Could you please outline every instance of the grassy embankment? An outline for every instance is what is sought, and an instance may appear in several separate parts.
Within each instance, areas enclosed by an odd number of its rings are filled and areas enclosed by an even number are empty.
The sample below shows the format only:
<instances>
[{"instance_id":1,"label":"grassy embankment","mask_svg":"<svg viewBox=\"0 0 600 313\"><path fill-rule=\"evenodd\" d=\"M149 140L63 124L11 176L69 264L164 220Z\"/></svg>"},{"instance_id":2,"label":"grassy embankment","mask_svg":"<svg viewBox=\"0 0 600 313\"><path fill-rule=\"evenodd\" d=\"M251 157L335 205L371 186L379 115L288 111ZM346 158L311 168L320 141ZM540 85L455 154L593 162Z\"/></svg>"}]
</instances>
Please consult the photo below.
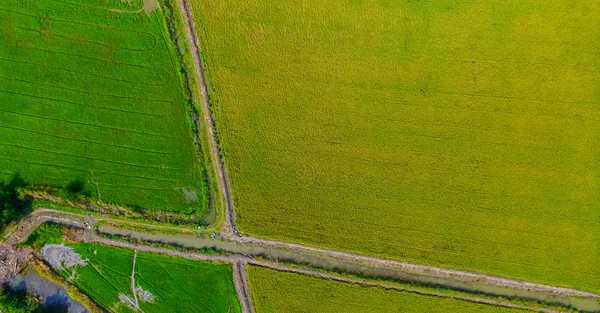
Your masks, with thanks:
<instances>
[{"instance_id":1,"label":"grassy embankment","mask_svg":"<svg viewBox=\"0 0 600 313\"><path fill-rule=\"evenodd\" d=\"M202 217L207 211L208 193L203 166L193 139L192 114L180 72L180 60L171 41L161 8L145 12L141 1L133 1L131 7L117 0L105 1L19 1L11 0L0 3L0 100L4 104L0 109L0 179L8 179L17 172L31 185L70 186L89 196L127 206L163 210Z\"/></svg>"},{"instance_id":2,"label":"grassy embankment","mask_svg":"<svg viewBox=\"0 0 600 313\"><path fill-rule=\"evenodd\" d=\"M600 196L600 143L598 109L600 94L600 37L593 26L600 24L600 7L593 1L506 2L364 1L220 1L192 0L203 48L217 125L233 187L240 229L249 234L480 272L600 292L600 218L597 213Z\"/></svg>"}]
</instances>

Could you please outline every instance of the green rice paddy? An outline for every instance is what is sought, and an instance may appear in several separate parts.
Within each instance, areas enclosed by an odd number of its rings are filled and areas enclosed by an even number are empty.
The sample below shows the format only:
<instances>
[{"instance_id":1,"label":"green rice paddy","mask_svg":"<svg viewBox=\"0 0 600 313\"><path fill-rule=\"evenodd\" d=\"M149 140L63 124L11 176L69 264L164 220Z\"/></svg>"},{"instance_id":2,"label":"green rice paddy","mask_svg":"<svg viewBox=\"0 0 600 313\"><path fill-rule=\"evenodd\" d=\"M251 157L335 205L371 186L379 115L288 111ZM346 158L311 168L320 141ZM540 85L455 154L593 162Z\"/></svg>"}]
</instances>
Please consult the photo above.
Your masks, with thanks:
<instances>
[{"instance_id":1,"label":"green rice paddy","mask_svg":"<svg viewBox=\"0 0 600 313\"><path fill-rule=\"evenodd\" d=\"M204 171L194 144L190 109L181 78L179 60L170 38L164 15L156 1L132 1L128 4L118 0L103 1L99 0L7 0L0 3L0 180L19 173L29 184L62 187L81 180L91 195L105 201L123 205L179 212L205 214L208 203Z\"/></svg>"},{"instance_id":2,"label":"green rice paddy","mask_svg":"<svg viewBox=\"0 0 600 313\"><path fill-rule=\"evenodd\" d=\"M135 280L137 286L151 293L154 298L150 303L139 300L140 308L143 312L152 313L178 312L237 313L241 312L232 280L232 267L228 264L215 264L208 262L187 260L158 254L137 252L136 261ZM75 278L72 282L98 304L112 312L134 312L131 308L119 300L119 294L123 294L133 299L130 282L134 250L109 247L95 244L76 243L71 245L82 258L87 260L87 266L77 266ZM71 275L71 270L60 273L66 278Z\"/></svg>"}]
</instances>

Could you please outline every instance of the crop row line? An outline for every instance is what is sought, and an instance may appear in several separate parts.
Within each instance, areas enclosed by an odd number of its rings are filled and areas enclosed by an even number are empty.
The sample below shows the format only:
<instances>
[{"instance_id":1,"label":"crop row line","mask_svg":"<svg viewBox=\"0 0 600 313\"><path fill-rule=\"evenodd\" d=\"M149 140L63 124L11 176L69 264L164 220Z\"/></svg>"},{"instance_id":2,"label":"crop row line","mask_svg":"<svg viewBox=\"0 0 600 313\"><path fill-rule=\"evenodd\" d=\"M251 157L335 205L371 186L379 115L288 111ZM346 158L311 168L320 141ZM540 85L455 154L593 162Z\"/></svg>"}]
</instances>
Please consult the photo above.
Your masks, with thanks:
<instances>
[{"instance_id":1,"label":"crop row line","mask_svg":"<svg viewBox=\"0 0 600 313\"><path fill-rule=\"evenodd\" d=\"M55 85L36 81L33 81L3 76L0 75L0 79L9 80L26 83L34 85L46 86L47 87L65 90L82 93L88 95L95 95L115 98L120 99L127 99L137 101L158 102L162 103L166 103L173 105L176 103L172 100L156 99L134 97L121 95L109 94L94 92L88 90L84 90Z\"/></svg>"},{"instance_id":2,"label":"crop row line","mask_svg":"<svg viewBox=\"0 0 600 313\"><path fill-rule=\"evenodd\" d=\"M419 168L411 167L408 162L405 163L389 161L383 161L376 159L356 155L351 157L354 159L359 160L365 163L378 164L385 166L388 170L391 167L399 167L404 168L403 173L420 174L430 174L431 172L436 173L449 174L453 176L465 176L481 178L484 181L490 178L499 178L516 181L523 177L505 176L484 174L480 174L463 171L461 172L446 170L442 168ZM286 167L290 165L282 161L272 160L271 162L282 167ZM331 155L331 153L322 153L324 154L314 153L313 156L325 158ZM528 177L526 181L532 181L532 180L540 182L544 180ZM288 150L278 149L273 149L275 151L279 151L284 153ZM319 188L326 189L328 188L323 186ZM362 175L362 179L364 180L366 176ZM339 155L340 158L344 156Z\"/></svg>"},{"instance_id":3,"label":"crop row line","mask_svg":"<svg viewBox=\"0 0 600 313\"><path fill-rule=\"evenodd\" d=\"M64 51L60 51L40 48L31 46L27 44L23 44L22 42L17 42L15 46L5 43L0 43L0 45L7 47L36 51L54 54L58 54L76 57L108 63L116 65L122 65L141 68L146 69L153 71L160 70L164 71L167 76L171 76L170 72L169 72L161 68L156 68L146 65L118 61L111 59L106 59L94 57L87 55L73 53L69 53ZM37 30L20 27L17 27L20 29L29 30L37 32L39 31Z\"/></svg>"},{"instance_id":4,"label":"crop row line","mask_svg":"<svg viewBox=\"0 0 600 313\"><path fill-rule=\"evenodd\" d=\"M173 313L174 312L180 313L184 313L186 312L181 312L177 307L173 306L167 297L163 296L163 295L159 290L159 289L154 286L154 285L147 281L140 278L138 278L142 281L143 281L153 290L153 294L157 295L160 299L161 297L163 301L161 302L167 303L171 308ZM196 303L196 301L192 302L195 303Z\"/></svg>"},{"instance_id":5,"label":"crop row line","mask_svg":"<svg viewBox=\"0 0 600 313\"><path fill-rule=\"evenodd\" d=\"M130 167L147 168L160 168L155 165L146 165L126 162L111 160L113 159L103 159L62 152L55 151L51 151L43 149L30 147L10 143L6 143L0 142L0 146L27 150L58 155L82 159L90 161L97 161L109 163L118 165L122 165ZM180 170L172 168L166 167L164 169L175 170Z\"/></svg>"},{"instance_id":6,"label":"crop row line","mask_svg":"<svg viewBox=\"0 0 600 313\"><path fill-rule=\"evenodd\" d=\"M205 308L209 311L214 313L214 311L202 301L197 301L200 300L210 301L210 297L209 299L206 295L204 295L204 299L198 299L198 295L193 294L187 289L182 286L177 279L174 278L170 273L161 263L162 262L156 262L163 270L167 275L181 290L184 293L189 297L189 299L195 303L200 303ZM227 279L231 279L228 276Z\"/></svg>"},{"instance_id":7,"label":"crop row line","mask_svg":"<svg viewBox=\"0 0 600 313\"><path fill-rule=\"evenodd\" d=\"M122 185L109 183L99 182L97 184L99 185L112 187L123 188L143 189L144 190L172 190L175 188L171 187L155 187L143 186L130 184Z\"/></svg>"},{"instance_id":8,"label":"crop row line","mask_svg":"<svg viewBox=\"0 0 600 313\"><path fill-rule=\"evenodd\" d=\"M85 8L89 8L108 11L114 12L125 13L138 13L142 11L140 10L143 10L143 3L144 2L140 1L142 4L139 8L132 8L132 10L125 10L110 8L102 7L100 6L86 5L79 3L75 3L67 1L59 0L54 0L54 2L57 2L73 6L81 7Z\"/></svg>"},{"instance_id":9,"label":"crop row line","mask_svg":"<svg viewBox=\"0 0 600 313\"><path fill-rule=\"evenodd\" d=\"M4 128L7 129L20 131L28 133L37 134L64 140L70 140L74 141L87 143L94 144L111 147L120 148L131 150L138 152L155 154L166 155L170 155L172 154L163 151L159 151L139 148L126 146L122 145L114 144L86 139L76 138L72 137L60 136L55 134L34 130L28 129L11 126L4 125L0 125L0 128Z\"/></svg>"},{"instance_id":10,"label":"crop row line","mask_svg":"<svg viewBox=\"0 0 600 313\"><path fill-rule=\"evenodd\" d=\"M505 63L522 64L534 66L538 66L541 65L551 67L577 67L588 68L594 70L598 68L598 65L594 64L582 64L578 63L568 64L561 63L543 62L520 61L512 60L488 59L468 59L454 58L432 57L426 57L420 56L416 58L419 59L438 61L454 61L471 64L476 64L477 62L490 63Z\"/></svg>"},{"instance_id":11,"label":"crop row line","mask_svg":"<svg viewBox=\"0 0 600 313\"><path fill-rule=\"evenodd\" d=\"M196 263L190 264L180 262L168 261L160 260L162 261L156 261L155 259L147 257L142 257L138 256L138 259L147 260L151 262L159 263L172 264L181 266L192 267L200 268L203 269L208 270L212 269L208 266L205 266L199 263L200 264L194 264Z\"/></svg>"},{"instance_id":12,"label":"crop row line","mask_svg":"<svg viewBox=\"0 0 600 313\"><path fill-rule=\"evenodd\" d=\"M61 122L78 125L84 126L93 127L105 130L110 130L120 132L133 133L152 137L169 138L173 137L160 134L153 133L149 133L141 131L128 129L113 127L100 125L81 122L68 120L49 117L19 112L13 111L8 110L0 108L0 112L3 112L23 116L39 119Z\"/></svg>"},{"instance_id":13,"label":"crop row line","mask_svg":"<svg viewBox=\"0 0 600 313\"><path fill-rule=\"evenodd\" d=\"M3 58L0 57L1 61L25 64L39 68L50 69L66 72L70 74L80 75L84 75L96 78L118 81L119 82L145 86L166 86L169 81L164 82L160 83L149 83L141 82L130 80L107 76L79 71L58 67L51 66L44 64L39 64L31 62L26 61Z\"/></svg>"},{"instance_id":14,"label":"crop row line","mask_svg":"<svg viewBox=\"0 0 600 313\"><path fill-rule=\"evenodd\" d=\"M80 108L91 107L105 110L137 115L155 117L167 117L167 115L128 110L109 107L101 106L90 104L86 104L73 101L52 98L43 96L39 96L18 92L0 89L0 93L6 93L24 97L26 97L43 100L47 100L48 103L55 102L63 103L79 107Z\"/></svg>"},{"instance_id":15,"label":"crop row line","mask_svg":"<svg viewBox=\"0 0 600 313\"><path fill-rule=\"evenodd\" d=\"M473 236L464 237L460 236L454 236L448 233L439 233L431 231L425 231L407 227L393 226L386 224L361 221L350 219L345 219L319 215L315 214L307 214L285 211L285 215L293 215L298 216L304 219L308 218L317 221L330 220L339 222L331 225L336 225L336 230L339 234L343 228L339 225L350 224L360 225L361 227L354 229L370 229L369 226L376 227L372 229L391 229L403 231L398 233L405 237L420 239L429 242L421 236L417 235L412 235L405 233L408 232L427 235L444 239L448 239L449 238L457 240L458 242L463 241L476 242L514 248L529 249L550 252L564 251L564 247L544 248L539 246L537 242L535 246L527 245L505 243L491 240L473 238ZM574 252L569 252L569 255L574 255L589 256L581 252L572 251ZM580 241L574 238L559 237L559 238L571 241ZM463 225L468 225L468 223L459 223ZM592 240L588 240L588 242L597 242Z\"/></svg>"},{"instance_id":16,"label":"crop row line","mask_svg":"<svg viewBox=\"0 0 600 313\"><path fill-rule=\"evenodd\" d=\"M91 23L80 22L78 21L61 19L31 14L26 13L3 8L0 8L0 11L4 11L6 12L20 15L34 18L57 22L68 23L78 25L88 26L95 27L103 29L109 29L117 31L128 32L134 33L140 35L144 35L149 36L153 39L153 43L151 47L147 49L134 49L120 48L122 49L132 51L149 51L153 49L157 46L157 38L153 33L145 31L141 31L129 29L121 28L107 25L103 25Z\"/></svg>"},{"instance_id":17,"label":"crop row line","mask_svg":"<svg viewBox=\"0 0 600 313\"><path fill-rule=\"evenodd\" d=\"M465 255L472 258L472 254L468 252L441 248L433 249L428 248L416 247L414 243L408 242L389 240L368 239L363 237L354 237L353 241L365 241L369 242L382 243L389 246L391 245L405 247L411 250L416 250L428 253L431 255L437 255L440 253L445 253L461 255ZM501 263L511 264L531 267L563 273L573 273L589 275L593 276L596 275L595 273L580 271L572 269L558 268L556 267L542 266L535 263L526 262L522 262L498 258L477 254L477 258L482 258ZM285 223L278 223L278 227L292 230L298 232L312 235L312 237L323 237L318 233L305 230L307 229L302 229L286 226ZM344 242L348 242L348 236L340 235L333 233L329 233L327 237L337 237L343 239Z\"/></svg>"},{"instance_id":18,"label":"crop row line","mask_svg":"<svg viewBox=\"0 0 600 313\"><path fill-rule=\"evenodd\" d=\"M361 118L374 118L380 121L383 120L411 125L418 124L422 124L443 127L463 129L478 131L503 132L508 131L517 134L523 134L539 136L546 136L546 135L531 131L523 130L515 130L509 127L504 127L506 130L490 127L473 127L451 124L420 121L413 121L406 119L402 119L392 118L389 112L386 112L386 115L375 115L370 109L370 112L366 114L362 111L358 110L351 110L351 107L347 106L343 112L347 114L351 112L354 117L358 116ZM356 97L345 99L338 95L336 95L336 99L341 99L349 101L367 101L375 103L386 103L418 108L426 108L430 107L426 105L410 104L408 100L402 100L390 101L374 99L360 99ZM318 93L310 93L304 93L312 95L310 96L325 98L324 94ZM281 118L297 119L297 117L291 115L287 117L283 115L277 115ZM444 106L433 106L433 108L447 108ZM329 112L328 111L328 116L336 116ZM497 112L495 109L488 112ZM459 108L461 107L452 107L452 109ZM420 114L417 116L421 117L424 115ZM302 101L298 101L299 104Z\"/></svg>"},{"instance_id":19,"label":"crop row line","mask_svg":"<svg viewBox=\"0 0 600 313\"><path fill-rule=\"evenodd\" d=\"M170 183L175 185L178 181L178 180L158 178L127 174L103 171L85 169L63 165L47 163L39 162L23 159L15 159L7 157L0 156L0 160L10 161L17 163L23 163L54 168L59 168L68 170L72 171L73 170L81 172L85 174L93 173L96 174L102 174L111 176L131 178Z\"/></svg>"},{"instance_id":20,"label":"crop row line","mask_svg":"<svg viewBox=\"0 0 600 313\"><path fill-rule=\"evenodd\" d=\"M47 36L56 37L68 40L74 42L79 43L83 42L100 46L111 49L119 49L131 51L140 51L147 52L153 49L136 49L121 47L117 46L113 44L107 44L99 41L95 41L87 39L83 39L82 37L78 37L65 35L50 31L51 30L45 30L23 27L18 26L14 28L20 29L26 31L35 32L43 36Z\"/></svg>"}]
</instances>

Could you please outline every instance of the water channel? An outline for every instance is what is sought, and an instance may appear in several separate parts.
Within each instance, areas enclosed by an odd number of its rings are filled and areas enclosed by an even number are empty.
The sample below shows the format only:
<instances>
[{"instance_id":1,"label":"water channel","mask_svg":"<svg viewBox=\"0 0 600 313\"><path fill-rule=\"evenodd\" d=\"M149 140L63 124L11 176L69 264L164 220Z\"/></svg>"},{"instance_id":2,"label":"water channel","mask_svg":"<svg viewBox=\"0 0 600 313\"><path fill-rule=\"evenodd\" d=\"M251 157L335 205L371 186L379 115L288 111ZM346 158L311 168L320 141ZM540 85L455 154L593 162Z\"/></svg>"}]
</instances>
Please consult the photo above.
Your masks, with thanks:
<instances>
[{"instance_id":1,"label":"water channel","mask_svg":"<svg viewBox=\"0 0 600 313\"><path fill-rule=\"evenodd\" d=\"M21 273L11 280L9 284L12 290L27 290L35 294L40 297L42 301L41 303L42 307L51 308L57 312L80 313L89 313L85 306L71 298L64 287L41 276L32 266L27 266Z\"/></svg>"},{"instance_id":2,"label":"water channel","mask_svg":"<svg viewBox=\"0 0 600 313\"><path fill-rule=\"evenodd\" d=\"M373 276L423 285L441 287L474 293L506 297L516 297L551 304L555 304L587 312L600 312L600 302L596 299L588 299L558 296L542 292L495 286L474 282L466 282L443 278L424 275L418 275L391 268L377 268L355 262L343 261L329 257L294 251L279 247L267 246L260 246L250 243L229 241L217 239L179 235L153 234L118 228L110 225L98 225L98 232L110 235L127 236L134 239L196 249L209 248L252 257L259 256L272 260L287 261L304 264L314 267L329 270L343 270L350 273L361 273L367 276Z\"/></svg>"}]
</instances>

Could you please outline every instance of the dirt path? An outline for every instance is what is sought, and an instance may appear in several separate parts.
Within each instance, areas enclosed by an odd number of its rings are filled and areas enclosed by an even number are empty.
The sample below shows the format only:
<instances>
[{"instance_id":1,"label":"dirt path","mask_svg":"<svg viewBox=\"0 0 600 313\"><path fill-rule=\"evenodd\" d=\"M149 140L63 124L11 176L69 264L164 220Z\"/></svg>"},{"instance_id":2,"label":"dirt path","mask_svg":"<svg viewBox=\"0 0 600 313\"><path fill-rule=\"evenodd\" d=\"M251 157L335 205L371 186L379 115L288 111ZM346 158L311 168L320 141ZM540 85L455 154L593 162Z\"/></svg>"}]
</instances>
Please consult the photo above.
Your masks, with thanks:
<instances>
[{"instance_id":1,"label":"dirt path","mask_svg":"<svg viewBox=\"0 0 600 313\"><path fill-rule=\"evenodd\" d=\"M134 249L134 255L133 259L131 277L130 276L131 289L134 299L134 305L137 310L139 310L139 303L136 290L135 281L135 270L137 255L137 250Z\"/></svg>"},{"instance_id":2,"label":"dirt path","mask_svg":"<svg viewBox=\"0 0 600 313\"><path fill-rule=\"evenodd\" d=\"M211 156L212 154L213 165L217 173L217 181L219 188L222 192L225 199L226 213L226 218L221 232L241 236L235 223L236 218L235 213L228 175L221 155L214 136L215 126L215 120L210 109L210 100L208 94L208 86L204 72L200 46L196 33L196 28L191 9L187 0L177 0L178 7L185 20L185 30L188 42L194 62L194 68L197 82L197 86L201 93L201 101L203 117L207 126L209 141Z\"/></svg>"},{"instance_id":3,"label":"dirt path","mask_svg":"<svg viewBox=\"0 0 600 313\"><path fill-rule=\"evenodd\" d=\"M252 298L250 293L246 270L246 262L239 260L235 260L233 263L233 274L234 282L240 303L242 307L242 313L255 313L253 304L252 303Z\"/></svg>"}]
</instances>

